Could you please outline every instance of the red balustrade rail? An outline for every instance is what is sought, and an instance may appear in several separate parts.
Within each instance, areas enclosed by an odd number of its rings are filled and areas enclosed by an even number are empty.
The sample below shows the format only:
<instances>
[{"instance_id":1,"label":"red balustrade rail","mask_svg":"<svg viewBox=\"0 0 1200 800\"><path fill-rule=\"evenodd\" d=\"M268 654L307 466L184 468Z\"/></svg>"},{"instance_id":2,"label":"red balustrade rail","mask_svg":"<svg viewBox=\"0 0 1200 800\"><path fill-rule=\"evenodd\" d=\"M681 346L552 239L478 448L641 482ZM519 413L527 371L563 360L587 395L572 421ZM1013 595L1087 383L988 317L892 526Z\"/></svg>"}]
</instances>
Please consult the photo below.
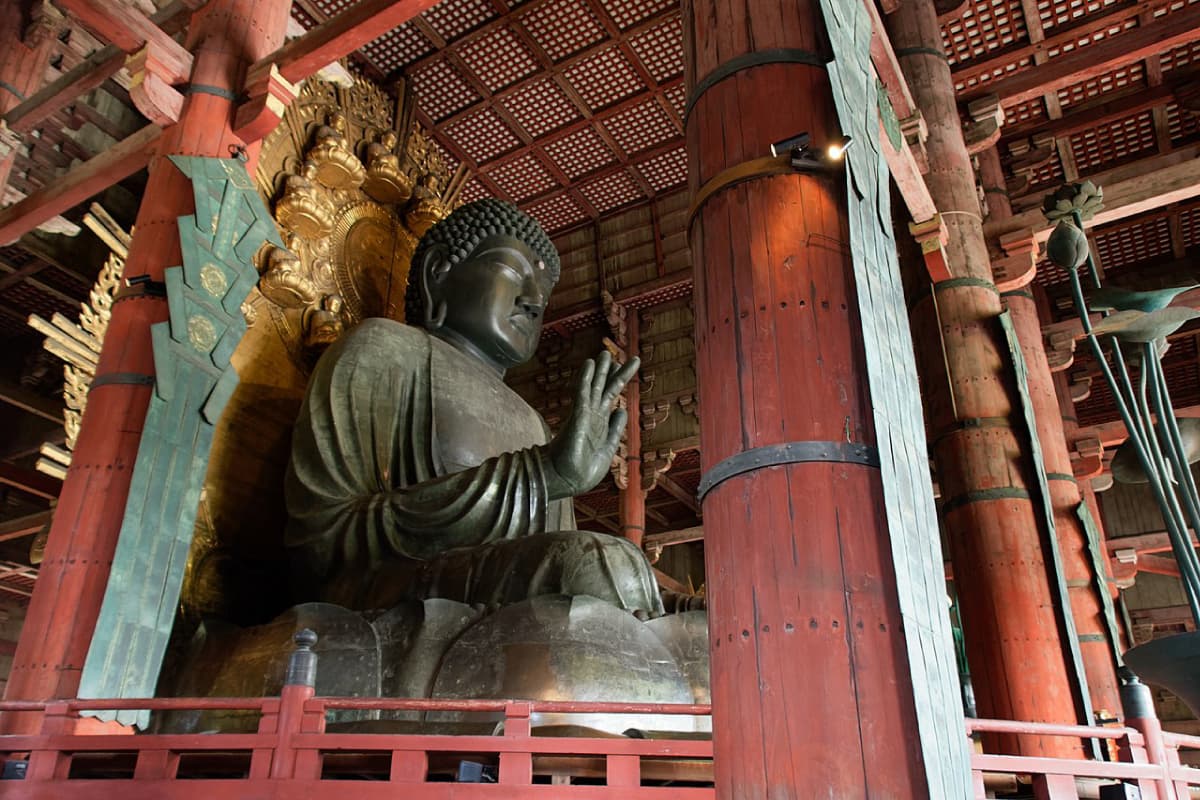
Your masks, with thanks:
<instances>
[{"instance_id":1,"label":"red balustrade rail","mask_svg":"<svg viewBox=\"0 0 1200 800\"><path fill-rule=\"evenodd\" d=\"M712 742L678 735L652 739L532 735L531 717L538 714L710 715L706 705L314 697L310 687L291 684L278 698L75 700L45 702L0 702L0 712L35 713L41 717L41 733L29 736L0 736L0 759L28 762L24 780L0 781L0 798L118 800L270 800L301 797L313 800L329 798L431 800L571 798L602 800L711 800ZM985 779L995 775L1031 781L1038 800L1077 800L1080 785L1090 786L1094 797L1097 783L1123 782L1137 786L1144 800L1189 800L1200 796L1200 769L1182 765L1180 750L1200 750L1200 738L1164 732L1156 719L1131 719L1128 727L1107 728L967 719L965 733L1020 734L1110 740L1117 745L1120 761L1100 761L973 754L974 797L986 798ZM245 711L260 715L256 733L119 735L75 733L81 711L125 709L160 711ZM444 712L493 715L504 724L498 735L464 735L331 732L325 724L333 711ZM464 760L495 766L495 784L453 783L453 767Z\"/></svg>"},{"instance_id":2,"label":"red balustrade rail","mask_svg":"<svg viewBox=\"0 0 1200 800\"><path fill-rule=\"evenodd\" d=\"M1132 784L1140 790L1142 800L1189 800L1200 797L1200 770L1181 764L1180 750L1200 750L1200 738L1164 732L1158 719L1132 719L1127 721L1129 727L1113 728L977 719L966 719L967 735L978 733L1022 734L1116 741L1118 746L1119 761L1103 761L1028 757L976 753L971 757L976 800L986 799L985 774L1029 775L1037 800L1077 800L1080 796L1078 779L1091 779L1095 782Z\"/></svg>"},{"instance_id":3,"label":"red balustrade rail","mask_svg":"<svg viewBox=\"0 0 1200 800\"><path fill-rule=\"evenodd\" d=\"M41 703L0 701L0 712L29 712L41 714L41 733L31 736L0 736L0 758L28 760L24 780L0 781L0 798L118 800L242 800L353 798L361 800L403 797L407 800L497 798L513 800L572 797L600 800L711 800L712 741L663 734L664 738L533 736L530 721L533 714L709 715L711 707L704 705L313 697L311 687L291 685L277 698L75 700ZM258 732L207 734L76 734L80 711L124 709L160 711L244 711L260 713ZM336 710L485 713L503 717L503 731L497 735L444 735L330 732L325 729L328 712ZM495 766L495 783L451 783L453 766L464 760Z\"/></svg>"}]
</instances>

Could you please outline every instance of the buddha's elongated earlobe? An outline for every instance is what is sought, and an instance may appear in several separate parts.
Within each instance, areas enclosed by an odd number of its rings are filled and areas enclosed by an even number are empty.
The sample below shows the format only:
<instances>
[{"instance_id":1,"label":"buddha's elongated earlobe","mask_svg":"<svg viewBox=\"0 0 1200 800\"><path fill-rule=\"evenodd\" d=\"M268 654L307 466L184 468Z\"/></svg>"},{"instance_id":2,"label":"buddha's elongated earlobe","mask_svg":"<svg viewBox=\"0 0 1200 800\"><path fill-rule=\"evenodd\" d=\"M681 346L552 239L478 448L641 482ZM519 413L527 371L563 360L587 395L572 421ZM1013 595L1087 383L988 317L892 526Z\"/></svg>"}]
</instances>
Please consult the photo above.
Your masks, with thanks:
<instances>
[{"instance_id":1,"label":"buddha's elongated earlobe","mask_svg":"<svg viewBox=\"0 0 1200 800\"><path fill-rule=\"evenodd\" d=\"M420 265L421 271L420 279L424 303L424 326L427 330L432 331L439 329L444 323L447 313L447 304L445 300L435 300L431 287L435 281L439 281L449 272L450 264L445 258L445 247L436 246L429 249Z\"/></svg>"}]
</instances>

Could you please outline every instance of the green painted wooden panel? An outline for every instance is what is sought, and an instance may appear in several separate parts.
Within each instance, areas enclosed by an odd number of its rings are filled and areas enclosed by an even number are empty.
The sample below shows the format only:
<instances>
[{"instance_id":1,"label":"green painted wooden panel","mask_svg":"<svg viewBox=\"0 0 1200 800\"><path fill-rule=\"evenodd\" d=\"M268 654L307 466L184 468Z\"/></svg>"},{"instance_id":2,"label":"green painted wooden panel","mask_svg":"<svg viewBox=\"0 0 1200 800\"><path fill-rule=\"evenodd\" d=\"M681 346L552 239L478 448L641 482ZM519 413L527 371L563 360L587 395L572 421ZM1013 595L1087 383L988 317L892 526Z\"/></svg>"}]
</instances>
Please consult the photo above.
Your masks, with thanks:
<instances>
[{"instance_id":1,"label":"green painted wooden panel","mask_svg":"<svg viewBox=\"0 0 1200 800\"><path fill-rule=\"evenodd\" d=\"M820 0L835 58L828 66L842 132L853 137L853 145L846 153L846 173L851 247L881 467L885 503L914 694L920 744L929 782L929 798L959 800L972 795L967 740L962 734L963 718L958 671L949 617L941 545L929 471L924 424L911 337L892 228L889 175L881 152L879 90L869 58L871 23L864 5L854 0Z\"/></svg>"},{"instance_id":2,"label":"green painted wooden panel","mask_svg":"<svg viewBox=\"0 0 1200 800\"><path fill-rule=\"evenodd\" d=\"M173 156L170 161L192 180L196 214L178 218L183 265L165 270L169 320L152 327L156 382L131 480L130 491L109 581L81 679L80 698L147 697L153 695L174 620L216 423L239 380L229 360L246 330L240 307L258 278L251 257L265 241L283 247L272 218L239 160ZM95 714L101 718L145 727L150 716L145 710Z\"/></svg>"}]
</instances>

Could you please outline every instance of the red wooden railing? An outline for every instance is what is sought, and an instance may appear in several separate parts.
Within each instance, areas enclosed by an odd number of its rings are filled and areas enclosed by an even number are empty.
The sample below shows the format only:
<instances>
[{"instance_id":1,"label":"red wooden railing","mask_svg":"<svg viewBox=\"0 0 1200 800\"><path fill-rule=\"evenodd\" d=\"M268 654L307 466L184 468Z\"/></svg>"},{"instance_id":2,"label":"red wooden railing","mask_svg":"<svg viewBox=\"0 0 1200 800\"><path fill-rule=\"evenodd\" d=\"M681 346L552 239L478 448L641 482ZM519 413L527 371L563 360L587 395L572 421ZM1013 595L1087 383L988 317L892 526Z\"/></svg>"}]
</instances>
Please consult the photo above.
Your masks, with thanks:
<instances>
[{"instance_id":1,"label":"red wooden railing","mask_svg":"<svg viewBox=\"0 0 1200 800\"><path fill-rule=\"evenodd\" d=\"M1121 782L1135 785L1140 790L1142 800L1189 800L1200 795L1200 769L1184 766L1180 757L1180 750L1200 750L1200 737L1163 732L1158 719L1129 719L1127 728L1093 727L976 719L967 719L966 726L968 735L975 733L1017 734L1111 740L1118 744L1119 761L1103 761L1026 757L975 753L971 758L976 800L985 799L985 774L1029 775L1037 800L1077 800L1080 796L1078 779L1094 779L1104 782Z\"/></svg>"},{"instance_id":2,"label":"red wooden railing","mask_svg":"<svg viewBox=\"0 0 1200 800\"><path fill-rule=\"evenodd\" d=\"M652 704L314 697L311 686L289 685L279 698L76 700L42 703L0 701L0 712L33 712L42 715L41 733L30 736L0 736L0 758L29 760L22 781L0 781L0 798L71 799L238 800L242 798L372 798L438 799L579 797L600 800L711 800L712 741L682 738L651 739L532 736L531 714L709 715L710 706ZM112 735L74 734L80 711L117 709L250 711L262 714L256 733ZM346 709L392 711L491 713L504 716L500 735L407 735L383 733L327 733L326 712ZM445 766L465 759L498 766L495 784L448 783ZM583 774L588 785L568 785L572 774ZM552 783L534 783L536 773Z\"/></svg>"},{"instance_id":3,"label":"red wooden railing","mask_svg":"<svg viewBox=\"0 0 1200 800\"><path fill-rule=\"evenodd\" d=\"M348 796L358 800L403 797L407 800L577 797L593 800L711 800L712 742L685 738L656 739L534 736L529 722L533 714L709 715L710 707L701 705L313 697L312 687L291 684L279 698L230 698L0 702L0 711L40 714L41 733L29 736L0 736L0 758L29 761L24 781L0 781L0 798L119 800L230 800L304 797L313 800ZM1125 782L1137 786L1144 800L1189 800L1200 795L1200 770L1181 764L1180 750L1200 750L1200 738L1164 732L1156 719L1133 719L1128 727L1107 728L967 719L965 734L1017 734L1111 740L1118 746L1119 762L973 754L972 763L976 798L986 798L985 775L1029 780L1038 800L1076 800L1090 779L1093 797L1097 782ZM81 710L244 711L261 715L256 733L111 735L74 734ZM497 735L425 735L327 732L326 718L334 710L485 713L504 718L503 732ZM448 768L463 759L496 766L496 784L450 783Z\"/></svg>"}]
</instances>

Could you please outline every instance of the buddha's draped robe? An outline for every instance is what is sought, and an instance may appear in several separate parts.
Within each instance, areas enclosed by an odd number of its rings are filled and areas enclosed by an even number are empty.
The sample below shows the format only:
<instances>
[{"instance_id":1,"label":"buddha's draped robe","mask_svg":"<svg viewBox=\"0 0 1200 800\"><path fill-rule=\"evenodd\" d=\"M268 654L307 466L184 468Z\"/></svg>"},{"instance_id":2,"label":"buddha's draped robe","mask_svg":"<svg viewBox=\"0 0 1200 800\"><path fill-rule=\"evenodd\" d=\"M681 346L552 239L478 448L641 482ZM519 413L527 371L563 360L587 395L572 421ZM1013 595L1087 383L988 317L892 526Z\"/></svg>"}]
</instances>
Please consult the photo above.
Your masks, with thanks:
<instances>
[{"instance_id":1,"label":"buddha's draped robe","mask_svg":"<svg viewBox=\"0 0 1200 800\"><path fill-rule=\"evenodd\" d=\"M366 320L327 351L316 365L297 423L285 489L290 520L286 536L298 592L306 599L319 599L358 609L386 608L402 600L441 597L495 607L542 594L594 595L627 609L661 613L662 605L650 567L642 553L626 540L604 534L575 531L571 500L550 501L539 457L532 448L548 442L546 424L534 410L482 364L422 330L385 319Z\"/></svg>"}]
</instances>

